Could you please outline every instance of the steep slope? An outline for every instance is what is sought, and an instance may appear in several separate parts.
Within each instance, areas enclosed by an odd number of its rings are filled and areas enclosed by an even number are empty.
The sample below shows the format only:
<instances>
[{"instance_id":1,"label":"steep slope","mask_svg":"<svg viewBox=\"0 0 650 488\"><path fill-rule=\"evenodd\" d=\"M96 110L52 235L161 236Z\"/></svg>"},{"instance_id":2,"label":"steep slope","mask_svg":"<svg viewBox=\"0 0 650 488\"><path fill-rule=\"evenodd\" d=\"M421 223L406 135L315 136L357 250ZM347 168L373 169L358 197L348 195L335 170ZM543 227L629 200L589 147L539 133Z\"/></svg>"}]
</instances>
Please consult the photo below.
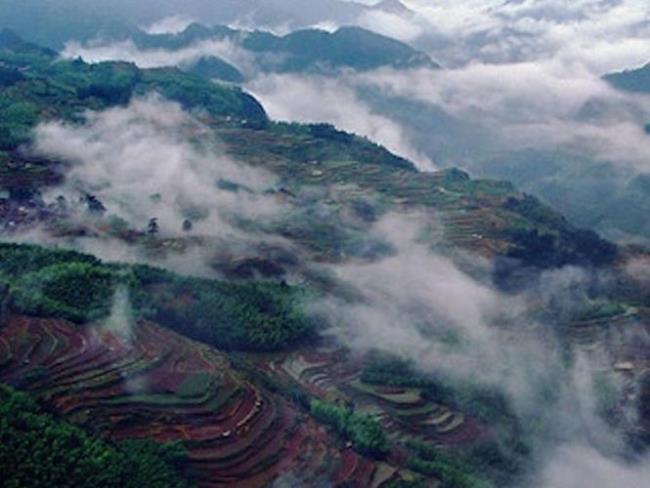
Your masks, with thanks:
<instances>
[{"instance_id":1,"label":"steep slope","mask_svg":"<svg viewBox=\"0 0 650 488\"><path fill-rule=\"evenodd\" d=\"M4 170L10 176L3 186L16 194L16 187L38 186L57 165L31 159L15 149L30 138L30 130L39 121L53 119L78 120L84 109L99 110L126 103L134 97L154 92L181 103L184 108L199 114L203 125L225 144L228 152L237 160L272 171L281 180L278 187L289 191L288 203L298 209L308 200L308 187L314 185L329 188L336 197L333 225L340 226L339 213L365 199L382 214L391 208L425 209L439 213L450 244L477 250L488 256L511 256L537 266L550 267L573 263L606 264L614 259L617 250L593 233L576 229L558 214L531 197L521 194L511 184L471 179L458 169L429 174L418 172L411 163L362 138L340 131L326 124L309 125L269 123L263 108L254 98L238 89L209 82L173 69L142 70L128 63L87 64L79 60L54 62L52 53L37 51L29 44L26 49L0 48L0 59L11 72L18 71L25 78L13 83L3 94L0 149L6 150ZM274 231L286 236L300 236L297 241L311 252L321 249L334 258L345 246L345 233L324 247L312 229L295 232L280 225ZM33 210L46 220L49 214L38 207ZM540 246L547 249L542 256L535 254Z\"/></svg>"},{"instance_id":2,"label":"steep slope","mask_svg":"<svg viewBox=\"0 0 650 488\"><path fill-rule=\"evenodd\" d=\"M79 328L68 322L13 316L0 332L0 379L29 392L63 418L118 441L130 439L151 439L161 442L182 442L187 450L186 469L199 486L264 486L286 470L312 474L313 478L334 479L340 467L335 443L323 430L280 396L257 386L232 369L227 358L222 354L150 323L137 323L131 337L125 338L96 326ZM368 486L372 479L374 465L351 452L352 464L362 464L363 468L346 471L344 479L359 486ZM318 461L324 459L332 460L327 466Z\"/></svg>"},{"instance_id":3,"label":"steep slope","mask_svg":"<svg viewBox=\"0 0 650 488\"><path fill-rule=\"evenodd\" d=\"M410 14L414 12L411 10L399 0L383 0L374 5L374 9L382 11L389 13L401 15Z\"/></svg>"}]
</instances>

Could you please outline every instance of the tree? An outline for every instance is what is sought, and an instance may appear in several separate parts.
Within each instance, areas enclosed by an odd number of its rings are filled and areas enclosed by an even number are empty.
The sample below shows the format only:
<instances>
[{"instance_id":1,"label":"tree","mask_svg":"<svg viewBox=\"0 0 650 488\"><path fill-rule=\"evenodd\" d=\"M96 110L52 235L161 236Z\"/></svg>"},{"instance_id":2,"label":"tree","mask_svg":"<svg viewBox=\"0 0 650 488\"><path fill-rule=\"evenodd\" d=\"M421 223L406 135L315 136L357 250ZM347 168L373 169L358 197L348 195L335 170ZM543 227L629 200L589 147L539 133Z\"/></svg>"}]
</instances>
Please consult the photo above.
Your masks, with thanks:
<instances>
[{"instance_id":1,"label":"tree","mask_svg":"<svg viewBox=\"0 0 650 488\"><path fill-rule=\"evenodd\" d=\"M147 230L148 235L153 236L151 237L156 236L159 232L158 218L153 217L152 219L151 217L148 223Z\"/></svg>"},{"instance_id":2,"label":"tree","mask_svg":"<svg viewBox=\"0 0 650 488\"><path fill-rule=\"evenodd\" d=\"M351 442L354 449L364 454L376 457L381 457L388 453L390 449L388 442L381 426L372 416L354 412L351 408L326 403L313 398L310 404L310 414L319 421L330 426L338 434Z\"/></svg>"},{"instance_id":3,"label":"tree","mask_svg":"<svg viewBox=\"0 0 650 488\"><path fill-rule=\"evenodd\" d=\"M89 212L93 214L102 215L106 212L106 208L100 200L95 196L86 192L81 199L82 203L85 203Z\"/></svg>"}]
</instances>

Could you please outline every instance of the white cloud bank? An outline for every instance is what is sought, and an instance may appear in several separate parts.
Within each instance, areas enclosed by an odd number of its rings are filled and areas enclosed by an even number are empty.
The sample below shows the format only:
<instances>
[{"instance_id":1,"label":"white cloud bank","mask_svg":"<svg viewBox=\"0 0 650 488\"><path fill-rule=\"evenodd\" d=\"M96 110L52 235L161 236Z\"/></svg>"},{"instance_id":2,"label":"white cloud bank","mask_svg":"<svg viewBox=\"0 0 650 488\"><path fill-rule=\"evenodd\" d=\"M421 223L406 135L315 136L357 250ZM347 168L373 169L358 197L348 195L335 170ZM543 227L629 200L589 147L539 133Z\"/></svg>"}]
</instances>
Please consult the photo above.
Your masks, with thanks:
<instances>
[{"instance_id":1,"label":"white cloud bank","mask_svg":"<svg viewBox=\"0 0 650 488\"><path fill-rule=\"evenodd\" d=\"M635 463L615 460L606 457L596 450L590 447L582 445L568 445L558 449L554 454L543 476L541 488L647 488L650 478L650 460Z\"/></svg>"},{"instance_id":2,"label":"white cloud bank","mask_svg":"<svg viewBox=\"0 0 650 488\"><path fill-rule=\"evenodd\" d=\"M174 15L160 19L150 25L143 28L143 30L149 34L155 35L162 34L176 34L183 31L196 20L192 18L182 15Z\"/></svg>"},{"instance_id":3,"label":"white cloud bank","mask_svg":"<svg viewBox=\"0 0 650 488\"><path fill-rule=\"evenodd\" d=\"M132 101L128 107L120 107L87 114L84 125L71 125L55 122L39 125L36 130L35 150L74 163L67 177L67 186L70 191L78 190L91 192L104 202L111 212L143 227L150 217L158 217L162 229L177 230L188 213L200 211L204 216L197 222L198 230L208 233L215 229L233 231L227 220L234 214L251 218L261 218L277 210L274 198L264 196L263 192L273 186L274 177L263 171L235 163L220 149L218 142L210 138L208 131L175 104L153 96ZM249 188L248 192L219 191L217 184L220 180L231 181Z\"/></svg>"},{"instance_id":4,"label":"white cloud bank","mask_svg":"<svg viewBox=\"0 0 650 488\"><path fill-rule=\"evenodd\" d=\"M254 60L252 55L229 40L220 40L214 39L201 41L184 48L176 50L154 49L140 49L130 40L106 43L100 40L85 44L74 41L67 42L65 48L61 53L61 57L69 59L80 57L87 62L93 63L118 60L132 62L141 68L151 68L171 66L182 66L193 62L204 56L212 56L220 58L234 65L245 74L255 73Z\"/></svg>"}]
</instances>

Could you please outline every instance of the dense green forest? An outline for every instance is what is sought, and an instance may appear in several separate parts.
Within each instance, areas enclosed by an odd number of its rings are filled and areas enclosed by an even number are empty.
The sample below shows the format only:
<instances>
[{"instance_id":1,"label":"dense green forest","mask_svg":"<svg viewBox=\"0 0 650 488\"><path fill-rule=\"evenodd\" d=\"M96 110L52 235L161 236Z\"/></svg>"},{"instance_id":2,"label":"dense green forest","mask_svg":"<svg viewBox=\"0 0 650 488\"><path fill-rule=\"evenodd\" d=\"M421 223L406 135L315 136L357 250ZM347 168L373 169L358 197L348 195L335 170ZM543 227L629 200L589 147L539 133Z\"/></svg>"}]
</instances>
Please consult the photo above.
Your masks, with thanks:
<instances>
[{"instance_id":1,"label":"dense green forest","mask_svg":"<svg viewBox=\"0 0 650 488\"><path fill-rule=\"evenodd\" d=\"M8 488L39 487L140 488L145 486L159 488L181 488L190 486L184 477L181 467L186 453L180 445L164 445L149 441L128 441L116 444L89 435L80 429L43 412L27 395L0 384L0 464L3 468L1 486Z\"/></svg>"},{"instance_id":2,"label":"dense green forest","mask_svg":"<svg viewBox=\"0 0 650 488\"><path fill-rule=\"evenodd\" d=\"M88 64L80 60L59 60L55 52L27 43L7 29L0 32L0 138L0 150L9 150L29 140L31 129L40 118L61 118L74 121L79 119L85 109L99 110L119 104L127 103L133 96L142 95L154 91L169 99L178 102L187 110L198 109L213 116L237 118L253 125L262 126L268 122L263 108L255 99L238 88L216 84L207 79L172 68L141 70L131 63L115 62Z\"/></svg>"},{"instance_id":3,"label":"dense green forest","mask_svg":"<svg viewBox=\"0 0 650 488\"><path fill-rule=\"evenodd\" d=\"M146 266L134 266L115 264L104 264L94 257L70 251L49 250L41 247L12 244L0 244L0 280L10 295L9 307L17 312L41 316L63 318L81 324L106 318L110 310L115 291L120 285L128 289L136 318L155 320L181 333L224 349L277 350L306 339L314 333L314 323L302 313L303 302L308 298L304 291L284 285L268 282L234 283L182 276Z\"/></svg>"}]
</instances>

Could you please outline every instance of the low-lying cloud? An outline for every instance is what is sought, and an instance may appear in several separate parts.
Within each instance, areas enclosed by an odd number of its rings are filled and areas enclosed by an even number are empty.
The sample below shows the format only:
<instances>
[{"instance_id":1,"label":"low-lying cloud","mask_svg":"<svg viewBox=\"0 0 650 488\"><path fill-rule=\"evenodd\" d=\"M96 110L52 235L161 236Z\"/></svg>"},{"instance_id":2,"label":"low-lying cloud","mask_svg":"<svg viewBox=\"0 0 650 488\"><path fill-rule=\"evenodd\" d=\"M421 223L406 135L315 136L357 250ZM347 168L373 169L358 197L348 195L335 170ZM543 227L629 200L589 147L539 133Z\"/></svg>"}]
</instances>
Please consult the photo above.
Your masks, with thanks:
<instances>
[{"instance_id":1,"label":"low-lying cloud","mask_svg":"<svg viewBox=\"0 0 650 488\"><path fill-rule=\"evenodd\" d=\"M629 462L622 460L611 459L604 456L594 448L582 445L567 445L557 450L551 458L548 468L544 473L541 488L634 488L645 488L650 478L650 460L645 460L641 462Z\"/></svg>"},{"instance_id":2,"label":"low-lying cloud","mask_svg":"<svg viewBox=\"0 0 650 488\"><path fill-rule=\"evenodd\" d=\"M195 19L182 15L173 15L158 20L147 26L144 26L143 31L149 34L155 35L164 34L176 34L182 32L190 25L195 22Z\"/></svg>"},{"instance_id":3,"label":"low-lying cloud","mask_svg":"<svg viewBox=\"0 0 650 488\"><path fill-rule=\"evenodd\" d=\"M435 228L435 216L409 213L387 215L372 230L393 247L393 254L373 262L349 263L332 267L331 271L347 292L347 296L326 298L313 307L313 313L333 324L328 332L352 350L362 354L377 350L411 360L421 373L445 379L456 385L481 385L503 393L523 426L523 434L540 466L541 485L548 488L562 486L580 488L591 486L578 476L576 469L593 461L595 454L605 461L603 470L628 473L620 479L638 480L645 467L616 461L625 451L624 437L602 418L605 389L620 395L622 380L612 370L612 359L607 352L575 346L568 360L555 328L568 318L559 313L557 323L538 320L534 311L555 308L570 314L584 307L588 288L594 286L594 277L590 271L571 267L544 273L534 285L516 295L505 294L490 285L491 266L487 263L470 256L447 256L434 251L421 235L424 228ZM570 466L561 455L567 449L577 460L564 484L553 484Z\"/></svg>"},{"instance_id":4,"label":"low-lying cloud","mask_svg":"<svg viewBox=\"0 0 650 488\"><path fill-rule=\"evenodd\" d=\"M211 56L220 58L235 66L246 75L252 76L256 69L253 55L238 46L228 39L218 39L204 40L177 50L168 50L160 48L150 49L141 49L131 40L103 42L100 38L88 44L75 41L68 42L61 53L62 57L71 59L79 57L88 62L94 63L98 62L119 60L132 62L141 68L150 68L188 65L202 57Z\"/></svg>"},{"instance_id":5,"label":"low-lying cloud","mask_svg":"<svg viewBox=\"0 0 650 488\"><path fill-rule=\"evenodd\" d=\"M67 187L71 190L87 191L98 196L112 213L144 226L149 218L158 217L162 231L180 229L180 223L192 213L201 213L201 218L196 222L197 230L228 229L228 216L234 213L253 219L277 210L274 199L264 195L264 191L272 187L275 180L271 174L233 162L209 135L209 131L183 111L177 104L152 97L134 100L128 107L118 107L95 113L88 113L84 125L72 125L55 122L42 124L36 128L34 147L37 151L74 164L67 176ZM248 191L243 192L219 191L217 185L220 180L243 185Z\"/></svg>"},{"instance_id":6,"label":"low-lying cloud","mask_svg":"<svg viewBox=\"0 0 650 488\"><path fill-rule=\"evenodd\" d=\"M131 229L143 233L147 232L150 219L156 219L160 238L181 238L188 248L180 255L168 256L165 264L175 270L193 274L208 274L207 262L211 253L253 250L260 241L282 241L278 238L250 229L242 230L240 222L265 222L287 210L269 191L275 189L276 177L270 173L232 160L208 129L174 103L151 95L145 98L135 99L127 106L86 113L84 124L76 125L60 122L43 123L36 128L33 148L35 152L71 163L64 185L51 190L45 199L52 201L61 193L67 199L71 219L88 228L98 228L97 217L90 214L77 201L86 194L94 195L107 209L101 225L118 225L124 230ZM72 244L81 250L92 252L106 259L129 261L146 259L142 252L119 240L114 234L93 236L96 232L72 240ZM186 228L187 222L191 222L191 233Z\"/></svg>"},{"instance_id":7,"label":"low-lying cloud","mask_svg":"<svg viewBox=\"0 0 650 488\"><path fill-rule=\"evenodd\" d=\"M560 0L527 0L515 2L463 0L452 2L430 2L426 0L404 0L403 2L411 11L400 16L402 22L407 22L411 28L403 28L405 39L428 51L445 66L458 66L472 62L507 63L545 59L560 54L567 59L582 61L588 59L593 64L609 70L647 61L647 38L650 33L648 18L649 6L644 0L619 0L615 1L583 0L567 3ZM381 29L382 19L378 18L375 23L366 21L366 27ZM413 38L412 32L420 31L419 36Z\"/></svg>"},{"instance_id":8,"label":"low-lying cloud","mask_svg":"<svg viewBox=\"0 0 650 488\"><path fill-rule=\"evenodd\" d=\"M414 147L408 136L399 124L392 121L389 117L376 113L367 105L360 100L353 85L348 85L340 79L322 76L282 75L266 75L247 84L247 89L260 100L271 117L277 120L308 122L329 122L341 129L361 135L381 144L391 151L413 161L420 170L433 170L434 164L430 158Z\"/></svg>"}]
</instances>

